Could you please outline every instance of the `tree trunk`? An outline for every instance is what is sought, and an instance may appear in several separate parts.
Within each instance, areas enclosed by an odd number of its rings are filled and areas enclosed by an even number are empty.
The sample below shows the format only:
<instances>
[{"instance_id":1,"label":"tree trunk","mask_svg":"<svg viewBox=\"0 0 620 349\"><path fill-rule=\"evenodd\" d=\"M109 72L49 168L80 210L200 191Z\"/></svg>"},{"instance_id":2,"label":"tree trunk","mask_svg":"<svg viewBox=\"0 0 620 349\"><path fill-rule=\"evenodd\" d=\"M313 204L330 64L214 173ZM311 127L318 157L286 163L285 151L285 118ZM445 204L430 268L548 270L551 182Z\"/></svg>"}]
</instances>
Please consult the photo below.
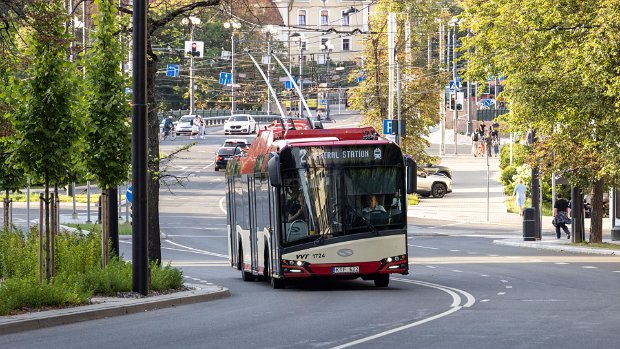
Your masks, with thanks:
<instances>
[{"instance_id":1,"label":"tree trunk","mask_svg":"<svg viewBox=\"0 0 620 349\"><path fill-rule=\"evenodd\" d=\"M102 210L101 227L101 259L102 267L106 267L108 263L108 259L109 233L109 214L110 216L109 207L109 189L102 189L101 212Z\"/></svg>"},{"instance_id":2,"label":"tree trunk","mask_svg":"<svg viewBox=\"0 0 620 349\"><path fill-rule=\"evenodd\" d=\"M112 256L119 256L119 233L118 208L118 192L117 187L111 187L107 189L108 199L108 234L111 245L110 252Z\"/></svg>"},{"instance_id":3,"label":"tree trunk","mask_svg":"<svg viewBox=\"0 0 620 349\"><path fill-rule=\"evenodd\" d=\"M50 200L49 185L46 180L45 191L45 221L44 225L45 235L45 255L46 277L46 281L49 283L51 275L50 274L50 267L49 269L50 261Z\"/></svg>"},{"instance_id":4,"label":"tree trunk","mask_svg":"<svg viewBox=\"0 0 620 349\"><path fill-rule=\"evenodd\" d=\"M155 80L157 72L157 67L158 57L152 53L151 42L149 39L146 46L149 53L149 57L147 65L147 90L148 112L148 188L148 211L147 215L148 233L147 241L148 247L148 256L149 262L153 262L160 263L161 259L160 225L159 218L159 191L160 187L158 173L159 175L159 141L158 137L159 129L159 122L157 112L157 104L155 96Z\"/></svg>"},{"instance_id":5,"label":"tree trunk","mask_svg":"<svg viewBox=\"0 0 620 349\"><path fill-rule=\"evenodd\" d=\"M6 195L4 200L3 222L5 230L8 231L9 229L9 190L6 190Z\"/></svg>"},{"instance_id":6,"label":"tree trunk","mask_svg":"<svg viewBox=\"0 0 620 349\"><path fill-rule=\"evenodd\" d=\"M603 208L603 204L604 184L603 180L594 180L593 187L593 192L591 202L591 225L589 241L592 243L598 243L602 242L602 230Z\"/></svg>"}]
</instances>

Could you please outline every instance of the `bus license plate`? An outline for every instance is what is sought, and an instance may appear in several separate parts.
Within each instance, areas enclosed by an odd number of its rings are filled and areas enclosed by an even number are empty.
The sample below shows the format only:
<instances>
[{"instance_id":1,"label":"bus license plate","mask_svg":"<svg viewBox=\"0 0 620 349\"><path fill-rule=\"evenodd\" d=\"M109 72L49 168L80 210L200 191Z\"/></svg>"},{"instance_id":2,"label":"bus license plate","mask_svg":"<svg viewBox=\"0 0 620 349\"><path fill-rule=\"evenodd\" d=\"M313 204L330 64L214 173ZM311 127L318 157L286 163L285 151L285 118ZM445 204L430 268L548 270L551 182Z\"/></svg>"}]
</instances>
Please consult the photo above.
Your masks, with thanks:
<instances>
[{"instance_id":1,"label":"bus license plate","mask_svg":"<svg viewBox=\"0 0 620 349\"><path fill-rule=\"evenodd\" d=\"M348 266L344 267L333 267L333 274L353 273L359 273L359 266Z\"/></svg>"}]
</instances>

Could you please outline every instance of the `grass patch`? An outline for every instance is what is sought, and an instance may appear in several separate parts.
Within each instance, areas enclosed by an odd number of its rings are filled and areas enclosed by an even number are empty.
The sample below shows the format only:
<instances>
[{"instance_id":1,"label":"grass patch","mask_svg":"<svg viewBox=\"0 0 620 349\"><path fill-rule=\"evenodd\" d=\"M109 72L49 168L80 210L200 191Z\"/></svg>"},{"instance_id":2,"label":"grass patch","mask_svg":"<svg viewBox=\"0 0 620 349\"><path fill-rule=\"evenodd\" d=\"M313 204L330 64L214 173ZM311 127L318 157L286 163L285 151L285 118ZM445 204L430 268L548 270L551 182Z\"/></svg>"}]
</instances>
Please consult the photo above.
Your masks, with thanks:
<instances>
[{"instance_id":1,"label":"grass patch","mask_svg":"<svg viewBox=\"0 0 620 349\"><path fill-rule=\"evenodd\" d=\"M101 231L101 225L94 223L82 223L76 224L71 223L67 224L62 224L67 226L85 231L100 233ZM119 235L132 235L132 225L129 223L119 223Z\"/></svg>"},{"instance_id":2,"label":"grass patch","mask_svg":"<svg viewBox=\"0 0 620 349\"><path fill-rule=\"evenodd\" d=\"M119 258L112 258L106 268L101 267L101 235L95 231L85 234L74 234L63 232L57 235L55 240L56 254L55 264L56 276L49 282L38 283L38 227L34 227L27 233L16 231L10 232L0 229L0 316L32 311L86 304L93 295L115 296L120 292L130 292L132 285L132 264ZM151 282L150 289L154 291L174 290L183 288L183 275L181 270L165 265L150 264Z\"/></svg>"},{"instance_id":3,"label":"grass patch","mask_svg":"<svg viewBox=\"0 0 620 349\"><path fill-rule=\"evenodd\" d=\"M506 199L506 204L507 212L511 213L515 213L517 214L520 212L515 204L515 199L511 196L507 196ZM550 203L544 202L543 201L542 208L542 215L545 216L552 216L553 214L553 210ZM531 206L531 198L526 198L524 208L532 207Z\"/></svg>"},{"instance_id":4,"label":"grass patch","mask_svg":"<svg viewBox=\"0 0 620 349\"><path fill-rule=\"evenodd\" d=\"M419 203L419 196L416 194L408 194L407 197L408 205L418 205Z\"/></svg>"},{"instance_id":5,"label":"grass patch","mask_svg":"<svg viewBox=\"0 0 620 349\"><path fill-rule=\"evenodd\" d=\"M573 245L575 246L593 248L607 249L620 250L620 244L608 243L596 243L583 242L579 243L574 243Z\"/></svg>"},{"instance_id":6,"label":"grass patch","mask_svg":"<svg viewBox=\"0 0 620 349\"><path fill-rule=\"evenodd\" d=\"M27 197L26 193L15 193L10 195L13 202L26 202ZM87 194L76 194L76 203L87 203ZM74 199L70 196L62 194L59 194L59 201L65 203L74 201L72 200ZM30 202L37 202L39 199L39 193L31 192L30 197ZM91 194L90 196L91 204L97 203L101 194ZM125 194L122 197L123 201L125 198Z\"/></svg>"}]
</instances>

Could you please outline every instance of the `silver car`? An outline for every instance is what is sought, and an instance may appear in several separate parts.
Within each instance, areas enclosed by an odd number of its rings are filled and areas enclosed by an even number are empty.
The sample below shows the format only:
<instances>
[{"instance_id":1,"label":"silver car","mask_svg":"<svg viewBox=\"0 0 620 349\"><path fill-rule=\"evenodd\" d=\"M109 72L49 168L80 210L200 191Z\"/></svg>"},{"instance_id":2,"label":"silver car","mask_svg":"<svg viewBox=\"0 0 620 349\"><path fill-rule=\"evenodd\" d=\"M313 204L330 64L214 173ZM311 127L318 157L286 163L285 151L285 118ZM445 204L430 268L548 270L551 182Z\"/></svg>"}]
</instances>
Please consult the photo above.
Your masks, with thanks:
<instances>
[{"instance_id":1,"label":"silver car","mask_svg":"<svg viewBox=\"0 0 620 349\"><path fill-rule=\"evenodd\" d=\"M442 198L448 193L452 192L452 182L450 178L442 174L431 174L424 172L419 172L417 176L417 188L416 192L420 195L426 197L432 196L436 198Z\"/></svg>"}]
</instances>

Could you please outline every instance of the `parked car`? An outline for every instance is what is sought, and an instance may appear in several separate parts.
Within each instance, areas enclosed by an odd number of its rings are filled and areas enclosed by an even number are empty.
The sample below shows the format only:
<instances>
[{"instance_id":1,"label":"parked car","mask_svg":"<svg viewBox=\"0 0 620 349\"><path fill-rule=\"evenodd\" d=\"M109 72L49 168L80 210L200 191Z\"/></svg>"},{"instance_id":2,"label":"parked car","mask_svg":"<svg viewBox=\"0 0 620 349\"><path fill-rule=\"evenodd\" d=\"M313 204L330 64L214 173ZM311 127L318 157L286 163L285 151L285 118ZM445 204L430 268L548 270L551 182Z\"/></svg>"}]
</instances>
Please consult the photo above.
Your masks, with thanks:
<instances>
[{"instance_id":1,"label":"parked car","mask_svg":"<svg viewBox=\"0 0 620 349\"><path fill-rule=\"evenodd\" d=\"M432 174L438 173L446 176L451 179L452 179L452 174L450 168L446 166L440 165L434 165L429 163L423 166L422 166L421 170L422 170L427 173Z\"/></svg>"},{"instance_id":2,"label":"parked car","mask_svg":"<svg viewBox=\"0 0 620 349\"><path fill-rule=\"evenodd\" d=\"M224 125L224 132L226 135L231 134L246 133L244 134L257 133L257 124L255 120L251 115L245 114L238 114L234 115L231 115Z\"/></svg>"},{"instance_id":3,"label":"parked car","mask_svg":"<svg viewBox=\"0 0 620 349\"><path fill-rule=\"evenodd\" d=\"M220 147L216 154L215 165L215 171L219 171L219 169L225 169L229 160L233 157L242 153L243 148L240 146L236 146L234 147Z\"/></svg>"},{"instance_id":4,"label":"parked car","mask_svg":"<svg viewBox=\"0 0 620 349\"><path fill-rule=\"evenodd\" d=\"M442 198L448 193L452 192L452 182L450 178L443 174L435 173L437 174L431 174L424 172L418 172L417 179L417 188L416 192L423 197L427 197L432 196L436 198Z\"/></svg>"},{"instance_id":5,"label":"parked car","mask_svg":"<svg viewBox=\"0 0 620 349\"><path fill-rule=\"evenodd\" d=\"M192 130L193 126L192 126L195 115L185 115L180 118L175 127L177 136L178 135L187 135L191 136L192 134Z\"/></svg>"}]
</instances>

